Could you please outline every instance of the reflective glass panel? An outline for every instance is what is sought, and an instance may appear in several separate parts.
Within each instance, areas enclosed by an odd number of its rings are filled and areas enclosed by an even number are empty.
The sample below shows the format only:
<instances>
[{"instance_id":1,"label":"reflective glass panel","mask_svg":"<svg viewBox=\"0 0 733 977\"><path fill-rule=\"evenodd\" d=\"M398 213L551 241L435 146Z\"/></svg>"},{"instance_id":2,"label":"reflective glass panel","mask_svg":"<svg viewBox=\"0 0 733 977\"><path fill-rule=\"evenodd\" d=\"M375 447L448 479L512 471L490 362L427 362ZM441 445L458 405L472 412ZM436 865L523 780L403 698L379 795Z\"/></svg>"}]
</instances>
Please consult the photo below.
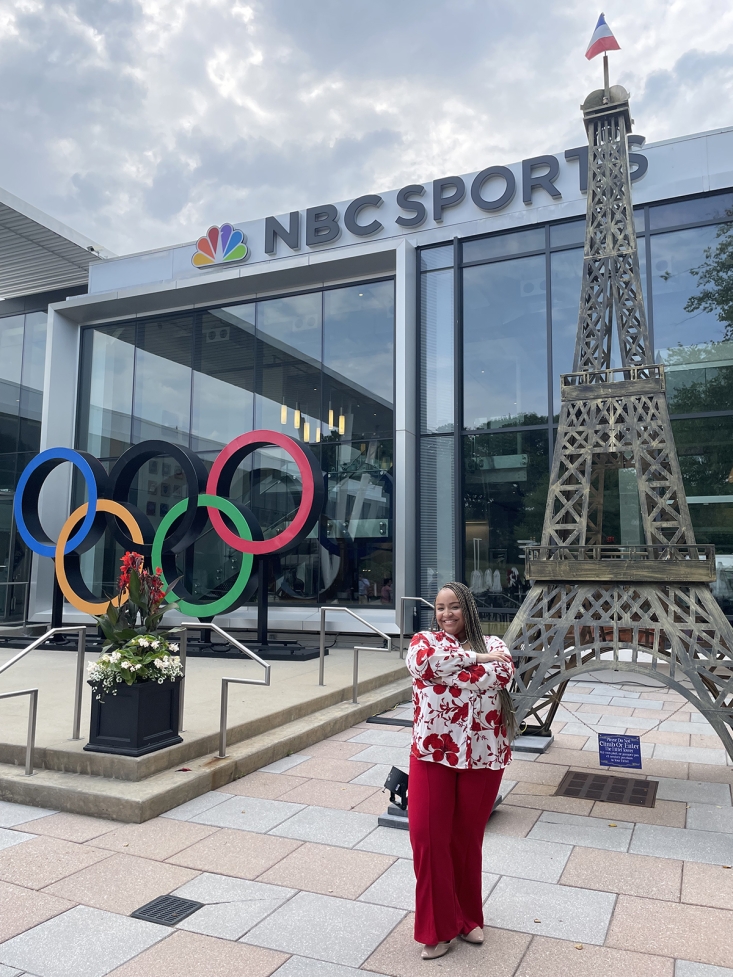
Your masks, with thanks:
<instances>
[{"instance_id":1,"label":"reflective glass panel","mask_svg":"<svg viewBox=\"0 0 733 977\"><path fill-rule=\"evenodd\" d=\"M724 193L695 199L683 200L650 207L650 226L652 230L705 221L715 221L724 220L732 216L731 211L733 207L733 193Z\"/></svg>"},{"instance_id":2,"label":"reflective glass panel","mask_svg":"<svg viewBox=\"0 0 733 977\"><path fill-rule=\"evenodd\" d=\"M422 249L420 253L420 268L422 271L447 268L452 267L453 263L453 247L450 245L442 247Z\"/></svg>"},{"instance_id":3,"label":"reflective glass panel","mask_svg":"<svg viewBox=\"0 0 733 977\"><path fill-rule=\"evenodd\" d=\"M188 445L189 439L191 400L191 354L194 313L187 313L143 321L138 325L133 413L133 442L158 438Z\"/></svg>"},{"instance_id":4,"label":"reflective glass panel","mask_svg":"<svg viewBox=\"0 0 733 977\"><path fill-rule=\"evenodd\" d=\"M727 615L733 614L733 416L672 421L672 427L692 522L697 542L715 545L717 578L711 586L713 593Z\"/></svg>"},{"instance_id":5,"label":"reflective glass panel","mask_svg":"<svg viewBox=\"0 0 733 977\"><path fill-rule=\"evenodd\" d=\"M239 435L253 429L255 354L254 321L255 305L239 306L235 311L225 309L204 313L196 326L195 365L193 380L192 445L194 450L204 452L218 449Z\"/></svg>"},{"instance_id":6,"label":"reflective glass panel","mask_svg":"<svg viewBox=\"0 0 733 977\"><path fill-rule=\"evenodd\" d=\"M463 242L463 259L464 263L541 250L545 248L545 232L544 227L534 227L529 229Z\"/></svg>"},{"instance_id":7,"label":"reflective glass panel","mask_svg":"<svg viewBox=\"0 0 733 977\"><path fill-rule=\"evenodd\" d=\"M319 541L321 578L319 600L356 603L387 607L394 606L393 524L393 455L392 442L373 439L364 442L325 445L322 451L322 465L326 479L327 498L322 533Z\"/></svg>"},{"instance_id":8,"label":"reflective glass panel","mask_svg":"<svg viewBox=\"0 0 733 977\"><path fill-rule=\"evenodd\" d=\"M20 384L24 328L24 315L0 317L0 381L8 381L16 385Z\"/></svg>"},{"instance_id":9,"label":"reflective glass panel","mask_svg":"<svg viewBox=\"0 0 733 977\"><path fill-rule=\"evenodd\" d=\"M325 291L324 296L324 382L323 401L324 437L333 440L344 438L348 440L369 437L391 437L393 432L394 314L394 282L388 281Z\"/></svg>"},{"instance_id":10,"label":"reflective glass panel","mask_svg":"<svg viewBox=\"0 0 733 977\"><path fill-rule=\"evenodd\" d=\"M576 244L584 245L586 222L584 218L583 219L552 225L550 227L550 243L551 247L565 246Z\"/></svg>"},{"instance_id":11,"label":"reflective glass panel","mask_svg":"<svg viewBox=\"0 0 733 977\"><path fill-rule=\"evenodd\" d=\"M421 427L423 433L434 433L449 432L453 430L454 399L454 368L453 341L454 327L454 283L453 269L421 274Z\"/></svg>"},{"instance_id":12,"label":"reflective glass panel","mask_svg":"<svg viewBox=\"0 0 733 977\"><path fill-rule=\"evenodd\" d=\"M87 328L82 332L82 353L79 446L99 458L117 457L130 445L133 382L135 347L135 325Z\"/></svg>"},{"instance_id":13,"label":"reflective glass panel","mask_svg":"<svg viewBox=\"0 0 733 977\"><path fill-rule=\"evenodd\" d=\"M465 539L465 579L477 600L480 608L517 608L528 586L524 578L524 546L531 542L538 543L541 535L549 482L549 456L547 431L496 433L463 437Z\"/></svg>"},{"instance_id":14,"label":"reflective glass panel","mask_svg":"<svg viewBox=\"0 0 733 977\"><path fill-rule=\"evenodd\" d=\"M468 429L539 423L547 420L547 372L545 259L544 255L464 268L463 322L464 340L464 426Z\"/></svg>"},{"instance_id":15,"label":"reflective glass panel","mask_svg":"<svg viewBox=\"0 0 733 977\"><path fill-rule=\"evenodd\" d=\"M454 475L454 436L441 437L424 437L420 439L420 596L432 602L441 586L456 579L455 562ZM429 627L432 615L426 608L420 608L421 627Z\"/></svg>"},{"instance_id":16,"label":"reflective glass panel","mask_svg":"<svg viewBox=\"0 0 733 977\"><path fill-rule=\"evenodd\" d=\"M730 247L731 224L722 226L728 232L719 237L717 226L711 225L651 237L653 294L654 298L654 335L657 361L666 364L668 406L672 413L689 413L733 408L733 342L724 292L718 292L722 299L722 307L695 309L689 305L701 288L699 277L692 273L697 269L717 266L716 249ZM710 259L705 256L706 249L712 249ZM728 259L723 254L723 266Z\"/></svg>"},{"instance_id":17,"label":"reflective glass panel","mask_svg":"<svg viewBox=\"0 0 733 977\"><path fill-rule=\"evenodd\" d=\"M321 334L322 294L319 292L286 298L272 299L258 303L257 312L257 330L262 338L267 337L271 344L290 356L304 355L314 364L321 361Z\"/></svg>"},{"instance_id":18,"label":"reflective glass panel","mask_svg":"<svg viewBox=\"0 0 733 977\"><path fill-rule=\"evenodd\" d=\"M44 379L47 321L47 315L44 311L25 315L25 323L23 347L22 382L23 386L42 392Z\"/></svg>"}]
</instances>

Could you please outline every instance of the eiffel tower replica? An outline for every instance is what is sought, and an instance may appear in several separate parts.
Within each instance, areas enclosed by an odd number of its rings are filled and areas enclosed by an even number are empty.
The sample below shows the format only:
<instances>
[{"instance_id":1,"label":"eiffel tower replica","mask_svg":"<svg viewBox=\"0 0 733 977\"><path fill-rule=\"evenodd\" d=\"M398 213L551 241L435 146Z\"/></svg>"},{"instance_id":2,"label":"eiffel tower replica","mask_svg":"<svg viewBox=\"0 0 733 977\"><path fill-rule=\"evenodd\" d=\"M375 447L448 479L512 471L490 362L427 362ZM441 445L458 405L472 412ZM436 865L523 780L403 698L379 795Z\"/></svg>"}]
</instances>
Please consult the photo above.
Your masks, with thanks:
<instances>
[{"instance_id":1,"label":"eiffel tower replica","mask_svg":"<svg viewBox=\"0 0 733 977\"><path fill-rule=\"evenodd\" d=\"M632 206L627 139L631 126L628 94L622 86L609 86L606 63L604 88L590 93L582 107L589 145L587 218L579 317L573 372L561 377L561 408L541 544L526 547L526 576L533 584L504 638L518 662L515 693L518 719L532 732L548 733L568 681L592 670L607 669L646 674L675 689L695 705L712 725L733 759L733 630L711 593L710 584L716 576L713 546L696 544L669 419L663 366L655 364L645 315ZM633 469L637 488L644 545L604 544L603 525L605 476L613 469ZM620 350L620 368L611 369L612 330L615 321Z\"/></svg>"}]
</instances>

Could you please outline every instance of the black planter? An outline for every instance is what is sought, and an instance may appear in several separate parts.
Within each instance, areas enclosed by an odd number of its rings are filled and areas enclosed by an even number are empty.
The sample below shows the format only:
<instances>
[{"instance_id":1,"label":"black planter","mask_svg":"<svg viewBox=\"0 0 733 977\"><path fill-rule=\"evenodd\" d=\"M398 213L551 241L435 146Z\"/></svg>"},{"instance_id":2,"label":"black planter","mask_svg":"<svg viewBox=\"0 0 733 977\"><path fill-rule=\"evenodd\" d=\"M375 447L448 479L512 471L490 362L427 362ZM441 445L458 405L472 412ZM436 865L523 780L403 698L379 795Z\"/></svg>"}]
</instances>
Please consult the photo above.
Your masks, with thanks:
<instances>
[{"instance_id":1,"label":"black planter","mask_svg":"<svg viewBox=\"0 0 733 977\"><path fill-rule=\"evenodd\" d=\"M117 685L115 695L103 691L102 686L92 686L92 703L89 742L83 750L136 757L183 742L179 734L180 678L172 680L167 679L161 684L152 681L140 682L129 686L123 683Z\"/></svg>"}]
</instances>

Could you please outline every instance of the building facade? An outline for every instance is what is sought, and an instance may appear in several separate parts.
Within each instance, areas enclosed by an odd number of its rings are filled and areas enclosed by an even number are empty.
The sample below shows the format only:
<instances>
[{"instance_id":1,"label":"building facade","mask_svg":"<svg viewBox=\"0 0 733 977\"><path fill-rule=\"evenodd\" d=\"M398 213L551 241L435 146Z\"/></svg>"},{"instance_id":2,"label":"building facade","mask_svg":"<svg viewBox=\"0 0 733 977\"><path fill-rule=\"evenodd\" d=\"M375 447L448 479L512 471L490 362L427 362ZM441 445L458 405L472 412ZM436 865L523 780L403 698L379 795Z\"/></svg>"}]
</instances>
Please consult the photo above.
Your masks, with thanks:
<instances>
[{"instance_id":1,"label":"building facade","mask_svg":"<svg viewBox=\"0 0 733 977\"><path fill-rule=\"evenodd\" d=\"M91 262L87 292L50 304L43 341L30 312L24 321L21 359L0 357L1 379L21 390L35 368L33 419L17 413L19 433L33 420L37 440L8 442L5 493L9 500L28 453L60 445L87 450L109 466L127 446L152 437L190 447L207 463L235 436L260 427L283 432L311 445L323 469L327 496L320 524L298 548L270 563L271 627L315 630L321 604L360 605L365 617L384 629L397 627L402 596L432 598L442 582L458 578L470 585L487 620L507 620L525 591L523 550L541 531L559 404L559 375L571 371L582 269L587 151L584 147L342 202L212 229L194 244ZM725 309L691 309L700 288L699 270L725 245L733 216L733 128L649 145L632 136L633 195L645 300L656 358L664 364L675 439L698 541L717 545L717 597L727 610L733 593L733 337ZM231 496L251 508L267 535L276 533L299 503L297 468L275 448L261 451L237 473ZM12 606L33 621L50 617L52 578L50 560L29 560L8 519L0 527L13 578L0 582L25 588ZM149 460L132 487L130 498L155 526L187 492L182 472L171 458ZM181 569L202 601L236 574L240 557L212 533L204 533ZM605 533L621 546L641 541L634 472L622 471L607 492ZM65 465L54 472L41 496L41 519L51 535L85 496ZM82 568L88 585L100 595L112 589L120 550L108 539L82 555ZM245 604L222 619L229 626L253 627L255 604Z\"/></svg>"}]
</instances>

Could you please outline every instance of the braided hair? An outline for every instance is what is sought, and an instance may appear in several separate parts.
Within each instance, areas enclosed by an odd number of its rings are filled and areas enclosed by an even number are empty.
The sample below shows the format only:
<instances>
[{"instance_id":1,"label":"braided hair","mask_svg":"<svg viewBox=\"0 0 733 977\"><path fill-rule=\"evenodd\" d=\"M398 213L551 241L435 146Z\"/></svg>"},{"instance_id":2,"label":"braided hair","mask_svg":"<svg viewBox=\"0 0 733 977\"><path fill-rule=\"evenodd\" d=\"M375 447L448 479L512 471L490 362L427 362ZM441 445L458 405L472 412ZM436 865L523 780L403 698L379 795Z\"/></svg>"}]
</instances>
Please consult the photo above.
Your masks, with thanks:
<instances>
[{"instance_id":1,"label":"braided hair","mask_svg":"<svg viewBox=\"0 0 733 977\"><path fill-rule=\"evenodd\" d=\"M474 596L466 585L460 582L452 581L443 585L440 589L448 589L455 595L461 607L465 627L466 639L470 644L472 650L478 654L485 654L487 650L478 610ZM517 731L517 726L514 706L511 694L506 688L501 688L498 693L501 712L502 722L506 728L509 739L513 740Z\"/></svg>"}]
</instances>

